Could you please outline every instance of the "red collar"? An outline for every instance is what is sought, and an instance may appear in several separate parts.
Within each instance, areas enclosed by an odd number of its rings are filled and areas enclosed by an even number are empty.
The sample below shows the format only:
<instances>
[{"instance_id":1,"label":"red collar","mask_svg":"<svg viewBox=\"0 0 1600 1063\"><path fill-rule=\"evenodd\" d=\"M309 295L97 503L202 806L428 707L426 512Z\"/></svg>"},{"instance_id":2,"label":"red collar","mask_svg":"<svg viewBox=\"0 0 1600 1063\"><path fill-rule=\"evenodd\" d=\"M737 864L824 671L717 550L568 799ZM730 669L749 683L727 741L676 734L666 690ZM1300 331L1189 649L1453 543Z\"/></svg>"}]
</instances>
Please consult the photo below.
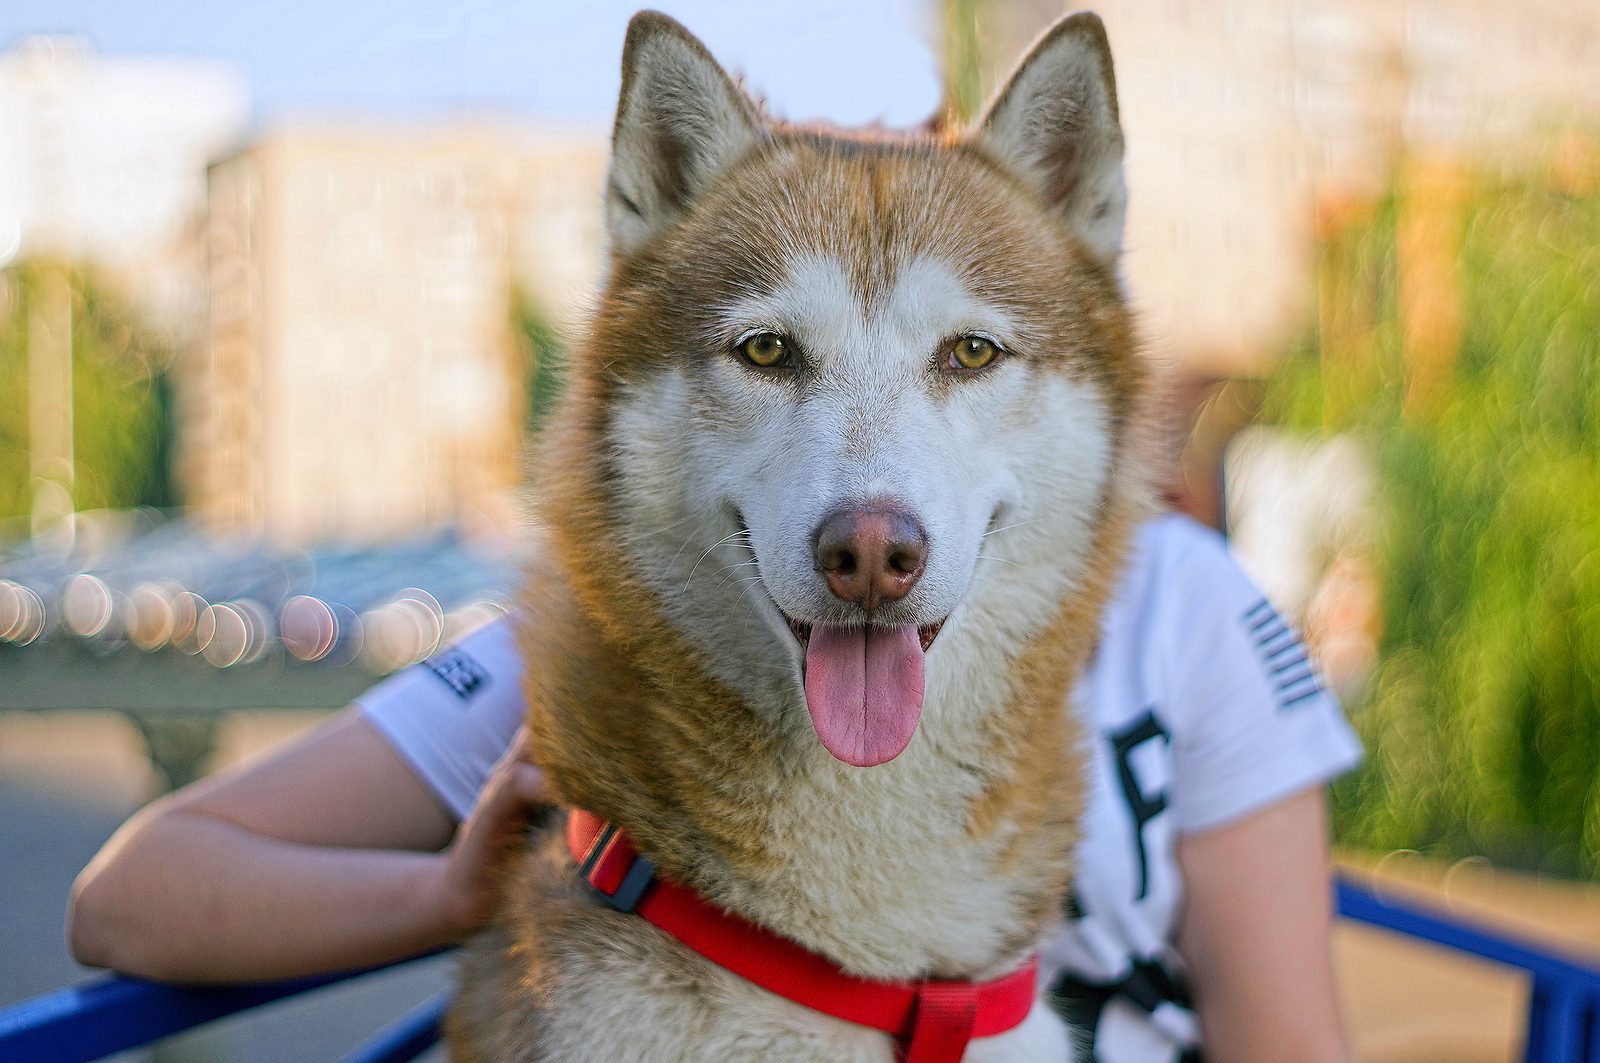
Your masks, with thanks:
<instances>
[{"instance_id":1,"label":"red collar","mask_svg":"<svg viewBox=\"0 0 1600 1063\"><path fill-rule=\"evenodd\" d=\"M903 1063L958 1063L970 1038L998 1035L1023 1023L1036 997L1037 957L1016 972L990 981L871 981L846 974L830 960L712 905L692 890L655 876L653 867L618 829L586 811L572 810L567 825L567 842L582 875L606 903L624 912L634 912L710 960L761 987L814 1010L888 1033L900 1040Z\"/></svg>"}]
</instances>

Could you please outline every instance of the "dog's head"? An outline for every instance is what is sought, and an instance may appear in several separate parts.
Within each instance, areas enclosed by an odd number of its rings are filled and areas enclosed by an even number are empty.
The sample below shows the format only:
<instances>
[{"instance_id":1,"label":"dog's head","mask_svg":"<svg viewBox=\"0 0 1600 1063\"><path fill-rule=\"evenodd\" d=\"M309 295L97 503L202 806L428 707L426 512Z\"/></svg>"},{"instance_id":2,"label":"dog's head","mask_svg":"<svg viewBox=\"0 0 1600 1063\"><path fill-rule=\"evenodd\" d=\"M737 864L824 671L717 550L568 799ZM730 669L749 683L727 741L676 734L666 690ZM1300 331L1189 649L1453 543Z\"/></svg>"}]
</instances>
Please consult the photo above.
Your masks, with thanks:
<instances>
[{"instance_id":1,"label":"dog's head","mask_svg":"<svg viewBox=\"0 0 1600 1063\"><path fill-rule=\"evenodd\" d=\"M1002 669L1006 655L1054 617L1091 549L1139 377L1116 273L1123 223L1122 147L1110 55L1099 19L1085 13L1064 19L1041 39L981 121L963 137L836 133L768 121L686 29L649 11L630 24L605 206L611 248L610 275L581 372L580 404L603 451L607 520L630 567L719 679L777 718L804 703L816 735L835 758L860 767L892 760L910 743L923 709L925 675L944 654Z\"/></svg>"}]
</instances>

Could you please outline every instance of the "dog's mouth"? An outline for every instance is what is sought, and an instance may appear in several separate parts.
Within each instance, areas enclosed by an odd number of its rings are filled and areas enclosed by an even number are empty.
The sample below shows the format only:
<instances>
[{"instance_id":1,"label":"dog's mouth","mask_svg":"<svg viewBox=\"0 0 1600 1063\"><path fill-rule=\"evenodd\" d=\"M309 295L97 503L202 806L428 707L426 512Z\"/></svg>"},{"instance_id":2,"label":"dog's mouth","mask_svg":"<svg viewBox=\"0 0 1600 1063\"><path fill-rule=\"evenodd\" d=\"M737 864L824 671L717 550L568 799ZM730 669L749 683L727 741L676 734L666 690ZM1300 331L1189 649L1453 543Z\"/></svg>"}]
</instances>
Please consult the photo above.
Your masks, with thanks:
<instances>
[{"instance_id":1,"label":"dog's mouth","mask_svg":"<svg viewBox=\"0 0 1600 1063\"><path fill-rule=\"evenodd\" d=\"M849 626L809 623L784 616L804 652L803 685L808 712L820 742L834 758L856 767L872 767L895 759L907 748L919 724L924 695L924 658L945 621L920 626L872 624Z\"/></svg>"},{"instance_id":2,"label":"dog's mouth","mask_svg":"<svg viewBox=\"0 0 1600 1063\"><path fill-rule=\"evenodd\" d=\"M933 623L919 626L917 630L918 638L922 652L926 654L948 617ZM812 627L812 623L798 620L783 614L785 621L803 649L808 648Z\"/></svg>"},{"instance_id":3,"label":"dog's mouth","mask_svg":"<svg viewBox=\"0 0 1600 1063\"><path fill-rule=\"evenodd\" d=\"M920 720L924 694L924 659L949 617L924 625L867 623L852 626L800 620L777 608L802 650L804 698L817 736L830 755L855 767L877 766L896 758L908 747ZM748 532L741 515L735 514L741 532Z\"/></svg>"}]
</instances>

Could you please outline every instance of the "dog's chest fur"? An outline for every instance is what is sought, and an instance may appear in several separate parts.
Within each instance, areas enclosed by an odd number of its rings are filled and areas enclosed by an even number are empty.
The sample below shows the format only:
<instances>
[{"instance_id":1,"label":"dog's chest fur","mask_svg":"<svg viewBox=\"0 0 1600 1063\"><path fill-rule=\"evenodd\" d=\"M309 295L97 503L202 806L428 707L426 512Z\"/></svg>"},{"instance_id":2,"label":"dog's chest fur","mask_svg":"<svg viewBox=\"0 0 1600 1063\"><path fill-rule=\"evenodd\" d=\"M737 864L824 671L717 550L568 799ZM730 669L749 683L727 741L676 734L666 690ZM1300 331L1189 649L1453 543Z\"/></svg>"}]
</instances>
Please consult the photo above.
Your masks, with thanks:
<instances>
[{"instance_id":1,"label":"dog's chest fur","mask_svg":"<svg viewBox=\"0 0 1600 1063\"><path fill-rule=\"evenodd\" d=\"M452 1025L478 1031L470 1046L457 1036L454 1058L463 1063L647 1059L664 1063L700 1063L707 1060L771 1063L893 1063L895 1052L889 1037L802 1007L756 987L677 944L634 917L596 906L576 880L560 839L554 836L512 879L514 900L502 925L468 946L463 963L470 992L459 999ZM1039 1001L1021 1026L1005 1034L972 1042L964 1059L969 1063L1057 1063L1071 1057L1067 1032L1048 1006ZM513 969L504 964L507 951L519 961Z\"/></svg>"},{"instance_id":2,"label":"dog's chest fur","mask_svg":"<svg viewBox=\"0 0 1600 1063\"><path fill-rule=\"evenodd\" d=\"M981 639L981 614L956 627L930 675L925 720L905 754L868 771L841 765L804 734L803 708L772 719L696 668L696 652L658 616L622 609L653 651L629 662L553 581L532 598L523 643L530 660L556 661L530 683L534 744L565 801L619 823L654 860L664 876L694 887L709 899L836 961L851 973L871 978L986 977L1001 973L1032 949L1068 877L1081 798L1075 718L1068 707L1069 684L1090 644L1101 587L1087 587L1029 642L1008 652ZM1103 550L1119 546L1123 521L1103 526ZM587 534L575 547L593 559L598 542ZM577 695L588 708L577 714L567 699Z\"/></svg>"}]
</instances>

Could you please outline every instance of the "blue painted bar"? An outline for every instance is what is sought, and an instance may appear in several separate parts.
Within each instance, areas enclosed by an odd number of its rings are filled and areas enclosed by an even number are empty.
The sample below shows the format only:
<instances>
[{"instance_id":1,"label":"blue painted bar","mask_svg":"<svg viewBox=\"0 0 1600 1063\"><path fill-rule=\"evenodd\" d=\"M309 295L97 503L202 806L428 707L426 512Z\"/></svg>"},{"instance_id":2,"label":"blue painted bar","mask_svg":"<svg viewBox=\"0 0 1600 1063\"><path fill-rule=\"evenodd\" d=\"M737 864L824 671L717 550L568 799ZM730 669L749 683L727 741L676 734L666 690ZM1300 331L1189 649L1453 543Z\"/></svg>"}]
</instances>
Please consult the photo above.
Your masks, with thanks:
<instances>
[{"instance_id":1,"label":"blue painted bar","mask_svg":"<svg viewBox=\"0 0 1600 1063\"><path fill-rule=\"evenodd\" d=\"M1554 987L1546 999L1546 1027L1547 1039L1542 1048L1545 1058L1550 1063L1579 1060L1582 1050L1582 1030L1585 1002L1579 988L1569 984L1562 984Z\"/></svg>"},{"instance_id":2,"label":"blue painted bar","mask_svg":"<svg viewBox=\"0 0 1600 1063\"><path fill-rule=\"evenodd\" d=\"M1524 1063L1541 1063L1548 1058L1546 1046L1549 1040L1547 1032L1547 1000L1549 993L1549 986L1535 978L1530 987L1528 1018L1525 1037Z\"/></svg>"},{"instance_id":3,"label":"blue painted bar","mask_svg":"<svg viewBox=\"0 0 1600 1063\"><path fill-rule=\"evenodd\" d=\"M1586 1054L1582 1057L1585 1063L1600 1063L1600 1006L1596 1006L1599 1002L1592 1000L1586 1014L1584 1026L1584 1039L1588 1046Z\"/></svg>"},{"instance_id":4,"label":"blue painted bar","mask_svg":"<svg viewBox=\"0 0 1600 1063\"><path fill-rule=\"evenodd\" d=\"M1590 995L1600 997L1600 966L1577 958L1567 958L1549 951L1545 947L1521 941L1497 931L1491 932L1453 918L1435 914L1412 902L1381 897L1341 875L1336 877L1337 910L1340 915L1472 954L1524 970L1555 985L1578 987Z\"/></svg>"},{"instance_id":5,"label":"blue painted bar","mask_svg":"<svg viewBox=\"0 0 1600 1063\"><path fill-rule=\"evenodd\" d=\"M30 999L0 1010L0 1059L7 1063L87 1063L119 1051L139 1046L233 1014L397 964L388 964L354 971L234 987L182 987L113 975ZM397 962L408 963L425 957L415 957Z\"/></svg>"},{"instance_id":6,"label":"blue painted bar","mask_svg":"<svg viewBox=\"0 0 1600 1063\"><path fill-rule=\"evenodd\" d=\"M441 1023L452 996L447 992L438 995L422 1003L395 1021L343 1060L342 1063L407 1063L436 1043L441 1035Z\"/></svg>"},{"instance_id":7,"label":"blue painted bar","mask_svg":"<svg viewBox=\"0 0 1600 1063\"><path fill-rule=\"evenodd\" d=\"M1411 902L1384 898L1340 875L1335 878L1335 898L1340 915L1526 971L1531 977L1524 1063L1600 1063L1600 967L1589 961L1561 956L1532 944L1433 913Z\"/></svg>"}]
</instances>

